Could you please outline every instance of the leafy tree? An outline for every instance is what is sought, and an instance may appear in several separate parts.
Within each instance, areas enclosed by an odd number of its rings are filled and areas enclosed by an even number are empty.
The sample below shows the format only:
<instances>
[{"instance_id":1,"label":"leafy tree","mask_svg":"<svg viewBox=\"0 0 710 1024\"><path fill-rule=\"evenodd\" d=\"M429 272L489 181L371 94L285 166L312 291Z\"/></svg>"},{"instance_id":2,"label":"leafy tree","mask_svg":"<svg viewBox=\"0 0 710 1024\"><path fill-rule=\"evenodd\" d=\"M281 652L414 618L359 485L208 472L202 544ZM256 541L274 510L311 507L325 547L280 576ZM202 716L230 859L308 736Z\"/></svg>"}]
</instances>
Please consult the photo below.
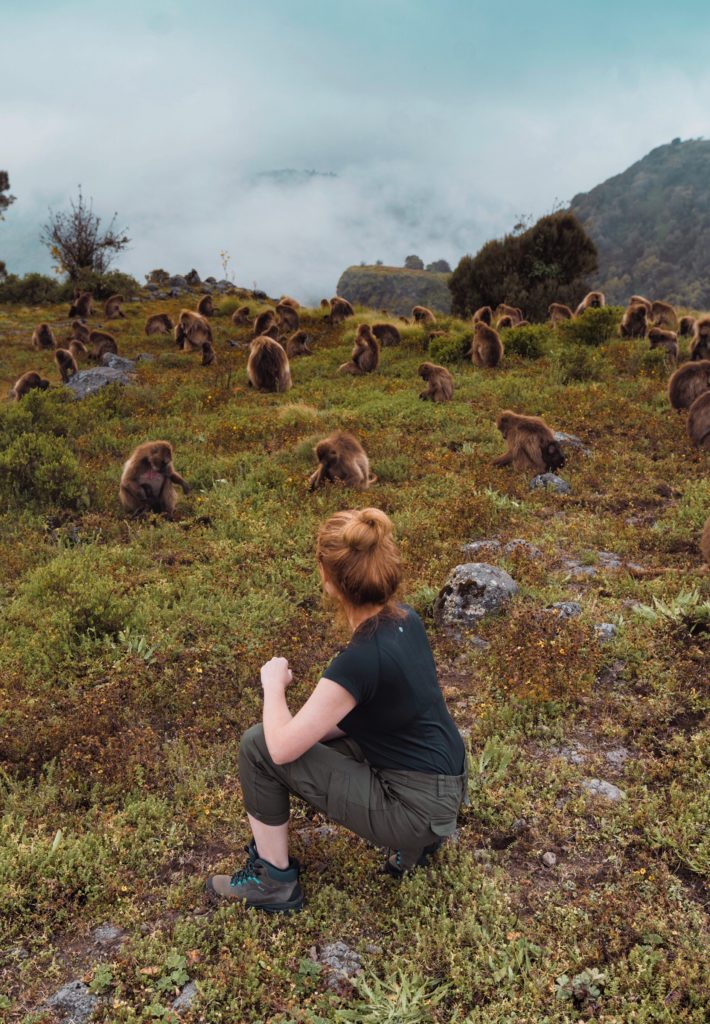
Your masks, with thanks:
<instances>
[{"instance_id":1,"label":"leafy tree","mask_svg":"<svg viewBox=\"0 0 710 1024\"><path fill-rule=\"evenodd\" d=\"M0 220L4 220L4 211L15 201L15 197L9 194L10 183L7 171L0 171ZM6 266L4 262L0 260L0 280L6 277Z\"/></svg>"},{"instance_id":2,"label":"leafy tree","mask_svg":"<svg viewBox=\"0 0 710 1024\"><path fill-rule=\"evenodd\" d=\"M405 258L404 265L405 269L424 270L424 264L420 257L416 255L410 255Z\"/></svg>"},{"instance_id":3,"label":"leafy tree","mask_svg":"<svg viewBox=\"0 0 710 1024\"><path fill-rule=\"evenodd\" d=\"M426 266L426 270L430 272L445 273L451 273L451 268L449 264L446 260L440 259L431 263Z\"/></svg>"},{"instance_id":4,"label":"leafy tree","mask_svg":"<svg viewBox=\"0 0 710 1024\"><path fill-rule=\"evenodd\" d=\"M597 249L574 215L568 212L556 212L542 218L522 233L487 242L475 257L464 256L449 280L453 313L463 316L469 315L477 308L484 305L496 306L502 302L521 307L528 319L545 320L550 302L557 301L575 305L588 289L586 277L597 270Z\"/></svg>"},{"instance_id":5,"label":"leafy tree","mask_svg":"<svg viewBox=\"0 0 710 1024\"><path fill-rule=\"evenodd\" d=\"M124 230L115 229L116 213L105 230L101 231L101 218L93 213L93 200L85 201L80 185L77 201L70 201L70 210L56 213L50 211L49 221L42 228L41 240L49 249L60 271L67 273L73 282L85 271L92 271L101 274L105 274L118 253L126 249L130 241Z\"/></svg>"}]
</instances>

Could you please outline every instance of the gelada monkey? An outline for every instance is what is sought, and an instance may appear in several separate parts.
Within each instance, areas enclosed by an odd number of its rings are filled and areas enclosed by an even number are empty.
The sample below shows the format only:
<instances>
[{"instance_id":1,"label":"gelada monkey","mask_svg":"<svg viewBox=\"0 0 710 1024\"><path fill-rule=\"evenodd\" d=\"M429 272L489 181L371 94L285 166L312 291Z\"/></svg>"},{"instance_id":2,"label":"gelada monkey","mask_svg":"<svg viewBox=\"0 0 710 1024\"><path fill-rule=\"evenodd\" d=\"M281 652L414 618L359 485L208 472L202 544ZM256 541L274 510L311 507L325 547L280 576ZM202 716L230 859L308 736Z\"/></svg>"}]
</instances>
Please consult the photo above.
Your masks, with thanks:
<instances>
[{"instance_id":1,"label":"gelada monkey","mask_svg":"<svg viewBox=\"0 0 710 1024\"><path fill-rule=\"evenodd\" d=\"M190 487L181 475L175 469L173 463L173 449L168 441L149 441L137 447L123 467L119 490L120 500L125 510L136 515L150 511L172 515L176 504L176 494L174 485L180 486L185 494L189 493Z\"/></svg>"},{"instance_id":2,"label":"gelada monkey","mask_svg":"<svg viewBox=\"0 0 710 1024\"><path fill-rule=\"evenodd\" d=\"M521 415L509 410L504 410L498 417L496 425L506 441L507 449L502 455L493 460L493 466L504 466L510 464L517 470L523 472L531 471L537 474L556 471L565 465L565 458L553 432L543 419L538 417Z\"/></svg>"},{"instance_id":3,"label":"gelada monkey","mask_svg":"<svg viewBox=\"0 0 710 1024\"><path fill-rule=\"evenodd\" d=\"M313 450L319 462L318 468L309 479L310 491L315 490L326 482L341 482L347 486L364 491L378 478L370 474L368 457L357 438L351 432L336 432L319 442Z\"/></svg>"}]
</instances>

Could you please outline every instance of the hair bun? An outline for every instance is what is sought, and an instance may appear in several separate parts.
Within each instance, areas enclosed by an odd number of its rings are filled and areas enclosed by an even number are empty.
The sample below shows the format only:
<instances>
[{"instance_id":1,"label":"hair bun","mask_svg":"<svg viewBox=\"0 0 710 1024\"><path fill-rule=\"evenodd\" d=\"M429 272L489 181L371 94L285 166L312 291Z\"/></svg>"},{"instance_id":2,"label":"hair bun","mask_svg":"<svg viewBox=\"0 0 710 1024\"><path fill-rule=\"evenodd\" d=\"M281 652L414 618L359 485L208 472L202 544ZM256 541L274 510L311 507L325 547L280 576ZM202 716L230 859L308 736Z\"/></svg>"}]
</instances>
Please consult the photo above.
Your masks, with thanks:
<instances>
[{"instance_id":1,"label":"hair bun","mask_svg":"<svg viewBox=\"0 0 710 1024\"><path fill-rule=\"evenodd\" d=\"M392 524L387 515L377 508L360 509L357 514L345 528L343 538L346 544L352 549L358 551L367 551L380 544L384 539L392 534Z\"/></svg>"}]
</instances>

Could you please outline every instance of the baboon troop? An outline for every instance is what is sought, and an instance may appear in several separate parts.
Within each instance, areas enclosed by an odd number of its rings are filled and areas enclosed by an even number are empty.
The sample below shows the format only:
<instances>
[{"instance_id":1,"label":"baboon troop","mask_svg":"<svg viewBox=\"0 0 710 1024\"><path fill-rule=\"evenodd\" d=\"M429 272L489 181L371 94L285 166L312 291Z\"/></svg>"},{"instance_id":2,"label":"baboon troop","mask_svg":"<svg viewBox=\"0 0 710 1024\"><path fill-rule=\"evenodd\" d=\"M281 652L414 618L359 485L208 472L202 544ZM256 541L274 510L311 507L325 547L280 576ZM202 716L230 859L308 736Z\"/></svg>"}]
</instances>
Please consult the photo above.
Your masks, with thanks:
<instances>
[{"instance_id":1,"label":"baboon troop","mask_svg":"<svg viewBox=\"0 0 710 1024\"><path fill-rule=\"evenodd\" d=\"M34 349L39 350L52 350L56 348L56 341L54 333L48 323L41 323L34 329L32 337L32 344Z\"/></svg>"},{"instance_id":2,"label":"baboon troop","mask_svg":"<svg viewBox=\"0 0 710 1024\"><path fill-rule=\"evenodd\" d=\"M454 383L451 373L444 367L428 362L423 362L418 369L418 375L427 383L427 387L419 395L420 399L440 403L448 402L453 397Z\"/></svg>"},{"instance_id":3,"label":"baboon troop","mask_svg":"<svg viewBox=\"0 0 710 1024\"><path fill-rule=\"evenodd\" d=\"M490 326L492 325L493 315L493 310L489 305L478 308L474 313L472 319L474 324L480 321L485 323Z\"/></svg>"},{"instance_id":4,"label":"baboon troop","mask_svg":"<svg viewBox=\"0 0 710 1024\"><path fill-rule=\"evenodd\" d=\"M379 342L382 347L389 347L401 344L401 336L399 331L396 326L390 323L378 323L372 325L372 332Z\"/></svg>"},{"instance_id":5,"label":"baboon troop","mask_svg":"<svg viewBox=\"0 0 710 1024\"><path fill-rule=\"evenodd\" d=\"M211 294L205 294L199 301L197 307L197 313L201 316L207 318L214 316L215 312L214 303Z\"/></svg>"},{"instance_id":6,"label":"baboon troop","mask_svg":"<svg viewBox=\"0 0 710 1024\"><path fill-rule=\"evenodd\" d=\"M320 465L308 480L311 492L327 482L341 482L346 486L365 491L378 478L370 473L368 457L358 439L351 432L339 431L318 442L313 450Z\"/></svg>"},{"instance_id":7,"label":"baboon troop","mask_svg":"<svg viewBox=\"0 0 710 1024\"><path fill-rule=\"evenodd\" d=\"M559 303L551 303L548 309L548 313L550 321L554 325L563 321L573 319L574 315L573 311L566 305Z\"/></svg>"},{"instance_id":8,"label":"baboon troop","mask_svg":"<svg viewBox=\"0 0 710 1024\"><path fill-rule=\"evenodd\" d=\"M199 314L190 310L182 309L179 319L175 329L175 340L178 348L183 351L200 350L205 342L212 344L213 340L211 328L208 320Z\"/></svg>"},{"instance_id":9,"label":"baboon troop","mask_svg":"<svg viewBox=\"0 0 710 1024\"><path fill-rule=\"evenodd\" d=\"M286 345L286 352L289 359L301 356L310 356L312 352L309 346L310 339L308 333L302 330L298 330L288 338Z\"/></svg>"},{"instance_id":10,"label":"baboon troop","mask_svg":"<svg viewBox=\"0 0 710 1024\"><path fill-rule=\"evenodd\" d=\"M21 376L15 383L9 392L9 399L18 401L26 395L30 390L35 389L46 390L49 386L49 381L42 378L36 371L28 371Z\"/></svg>"},{"instance_id":11,"label":"baboon troop","mask_svg":"<svg viewBox=\"0 0 710 1024\"><path fill-rule=\"evenodd\" d=\"M474 333L470 349L467 353L474 365L487 368L494 368L498 366L504 354L504 348L497 331L483 322L479 320L474 326Z\"/></svg>"},{"instance_id":12,"label":"baboon troop","mask_svg":"<svg viewBox=\"0 0 710 1024\"><path fill-rule=\"evenodd\" d=\"M688 437L695 446L710 451L710 389L700 394L693 402L689 408L687 426Z\"/></svg>"},{"instance_id":13,"label":"baboon troop","mask_svg":"<svg viewBox=\"0 0 710 1024\"><path fill-rule=\"evenodd\" d=\"M67 383L70 378L79 371L76 360L71 351L63 348L59 348L55 350L55 360L63 383Z\"/></svg>"},{"instance_id":14,"label":"baboon troop","mask_svg":"<svg viewBox=\"0 0 710 1024\"><path fill-rule=\"evenodd\" d=\"M280 302L277 306L275 311L278 318L278 322L279 326L282 331L292 333L298 330L300 326L300 321L298 313L294 307L289 303Z\"/></svg>"},{"instance_id":15,"label":"baboon troop","mask_svg":"<svg viewBox=\"0 0 710 1024\"><path fill-rule=\"evenodd\" d=\"M379 364L380 350L379 343L368 324L361 324L358 328L354 343L351 360L341 365L338 371L355 375L363 375L373 372Z\"/></svg>"},{"instance_id":16,"label":"baboon troop","mask_svg":"<svg viewBox=\"0 0 710 1024\"><path fill-rule=\"evenodd\" d=\"M500 303L495 310L494 316L496 320L503 316L510 316L514 324L523 319L523 314L520 308L511 306L504 303Z\"/></svg>"},{"instance_id":17,"label":"baboon troop","mask_svg":"<svg viewBox=\"0 0 710 1024\"><path fill-rule=\"evenodd\" d=\"M250 307L246 305L235 310L231 317L231 321L234 326L247 326L251 323L250 316Z\"/></svg>"},{"instance_id":18,"label":"baboon troop","mask_svg":"<svg viewBox=\"0 0 710 1024\"><path fill-rule=\"evenodd\" d=\"M126 318L121 308L121 305L125 300L123 296L119 294L115 294L107 299L104 305L104 314L107 319L118 318Z\"/></svg>"},{"instance_id":19,"label":"baboon troop","mask_svg":"<svg viewBox=\"0 0 710 1024\"><path fill-rule=\"evenodd\" d=\"M647 327L647 309L645 305L641 303L634 303L627 308L622 319L619 330L622 338L645 338Z\"/></svg>"},{"instance_id":20,"label":"baboon troop","mask_svg":"<svg viewBox=\"0 0 710 1024\"><path fill-rule=\"evenodd\" d=\"M577 307L575 312L575 316L581 316L587 309L594 308L601 308L605 306L605 297L603 293L599 291L592 291L587 294Z\"/></svg>"},{"instance_id":21,"label":"baboon troop","mask_svg":"<svg viewBox=\"0 0 710 1024\"><path fill-rule=\"evenodd\" d=\"M85 320L91 316L93 305L93 297L91 292L80 293L77 289L73 302L70 306L68 317L70 318L77 317Z\"/></svg>"},{"instance_id":22,"label":"baboon troop","mask_svg":"<svg viewBox=\"0 0 710 1024\"><path fill-rule=\"evenodd\" d=\"M145 325L145 335L162 334L168 334L172 332L175 326L173 320L168 314L162 313L155 314L147 318Z\"/></svg>"},{"instance_id":23,"label":"baboon troop","mask_svg":"<svg viewBox=\"0 0 710 1024\"><path fill-rule=\"evenodd\" d=\"M342 323L345 319L354 315L354 308L350 302L340 297L336 296L330 300L330 311L327 317L332 325L336 325Z\"/></svg>"},{"instance_id":24,"label":"baboon troop","mask_svg":"<svg viewBox=\"0 0 710 1024\"><path fill-rule=\"evenodd\" d=\"M648 338L650 345L650 349L660 348L664 350L668 358L673 362L677 361L679 348L678 347L677 334L673 331L664 329L660 327L653 327L648 333Z\"/></svg>"},{"instance_id":25,"label":"baboon troop","mask_svg":"<svg viewBox=\"0 0 710 1024\"><path fill-rule=\"evenodd\" d=\"M710 389L710 360L691 361L684 363L674 371L669 380L668 391L669 400L672 408L678 411L689 408L697 397L704 392Z\"/></svg>"},{"instance_id":26,"label":"baboon troop","mask_svg":"<svg viewBox=\"0 0 710 1024\"><path fill-rule=\"evenodd\" d=\"M420 323L432 323L436 322L436 317L432 310L427 307L419 305L413 307L411 315L415 322Z\"/></svg>"},{"instance_id":27,"label":"baboon troop","mask_svg":"<svg viewBox=\"0 0 710 1024\"><path fill-rule=\"evenodd\" d=\"M566 460L552 430L541 417L521 415L509 410L504 410L499 416L496 422L497 427L505 439L507 447L505 452L493 460L493 466L505 466L511 464L517 471L538 473L553 472L565 465Z\"/></svg>"},{"instance_id":28,"label":"baboon troop","mask_svg":"<svg viewBox=\"0 0 710 1024\"><path fill-rule=\"evenodd\" d=\"M173 485L179 485L185 494L189 493L190 487L181 475L177 473L173 465L173 449L168 441L149 441L137 447L124 465L119 486L120 501L126 511L136 515L147 512L164 513L172 516L176 503L176 493Z\"/></svg>"},{"instance_id":29,"label":"baboon troop","mask_svg":"<svg viewBox=\"0 0 710 1024\"><path fill-rule=\"evenodd\" d=\"M702 360L710 358L710 317L699 318L695 323L690 351L690 360Z\"/></svg>"},{"instance_id":30,"label":"baboon troop","mask_svg":"<svg viewBox=\"0 0 710 1024\"><path fill-rule=\"evenodd\" d=\"M247 367L248 383L258 391L273 392L283 392L289 389L292 385L289 361L286 352L278 341L266 336L259 336L251 341Z\"/></svg>"}]
</instances>

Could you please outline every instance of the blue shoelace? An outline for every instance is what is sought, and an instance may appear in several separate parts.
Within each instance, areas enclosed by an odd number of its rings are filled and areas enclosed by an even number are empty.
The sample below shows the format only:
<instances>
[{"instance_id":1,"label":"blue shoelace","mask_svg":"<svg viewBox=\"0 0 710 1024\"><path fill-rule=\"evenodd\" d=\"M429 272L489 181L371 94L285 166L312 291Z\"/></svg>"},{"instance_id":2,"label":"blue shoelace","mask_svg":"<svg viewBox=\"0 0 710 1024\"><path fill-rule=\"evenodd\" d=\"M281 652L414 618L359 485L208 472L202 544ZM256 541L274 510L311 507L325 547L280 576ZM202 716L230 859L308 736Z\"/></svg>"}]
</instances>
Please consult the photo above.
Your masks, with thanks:
<instances>
[{"instance_id":1,"label":"blue shoelace","mask_svg":"<svg viewBox=\"0 0 710 1024\"><path fill-rule=\"evenodd\" d=\"M232 876L230 880L230 886L237 886L246 884L252 881L257 882L258 878L254 873L253 868L253 864L249 864L247 867L236 872Z\"/></svg>"}]
</instances>

